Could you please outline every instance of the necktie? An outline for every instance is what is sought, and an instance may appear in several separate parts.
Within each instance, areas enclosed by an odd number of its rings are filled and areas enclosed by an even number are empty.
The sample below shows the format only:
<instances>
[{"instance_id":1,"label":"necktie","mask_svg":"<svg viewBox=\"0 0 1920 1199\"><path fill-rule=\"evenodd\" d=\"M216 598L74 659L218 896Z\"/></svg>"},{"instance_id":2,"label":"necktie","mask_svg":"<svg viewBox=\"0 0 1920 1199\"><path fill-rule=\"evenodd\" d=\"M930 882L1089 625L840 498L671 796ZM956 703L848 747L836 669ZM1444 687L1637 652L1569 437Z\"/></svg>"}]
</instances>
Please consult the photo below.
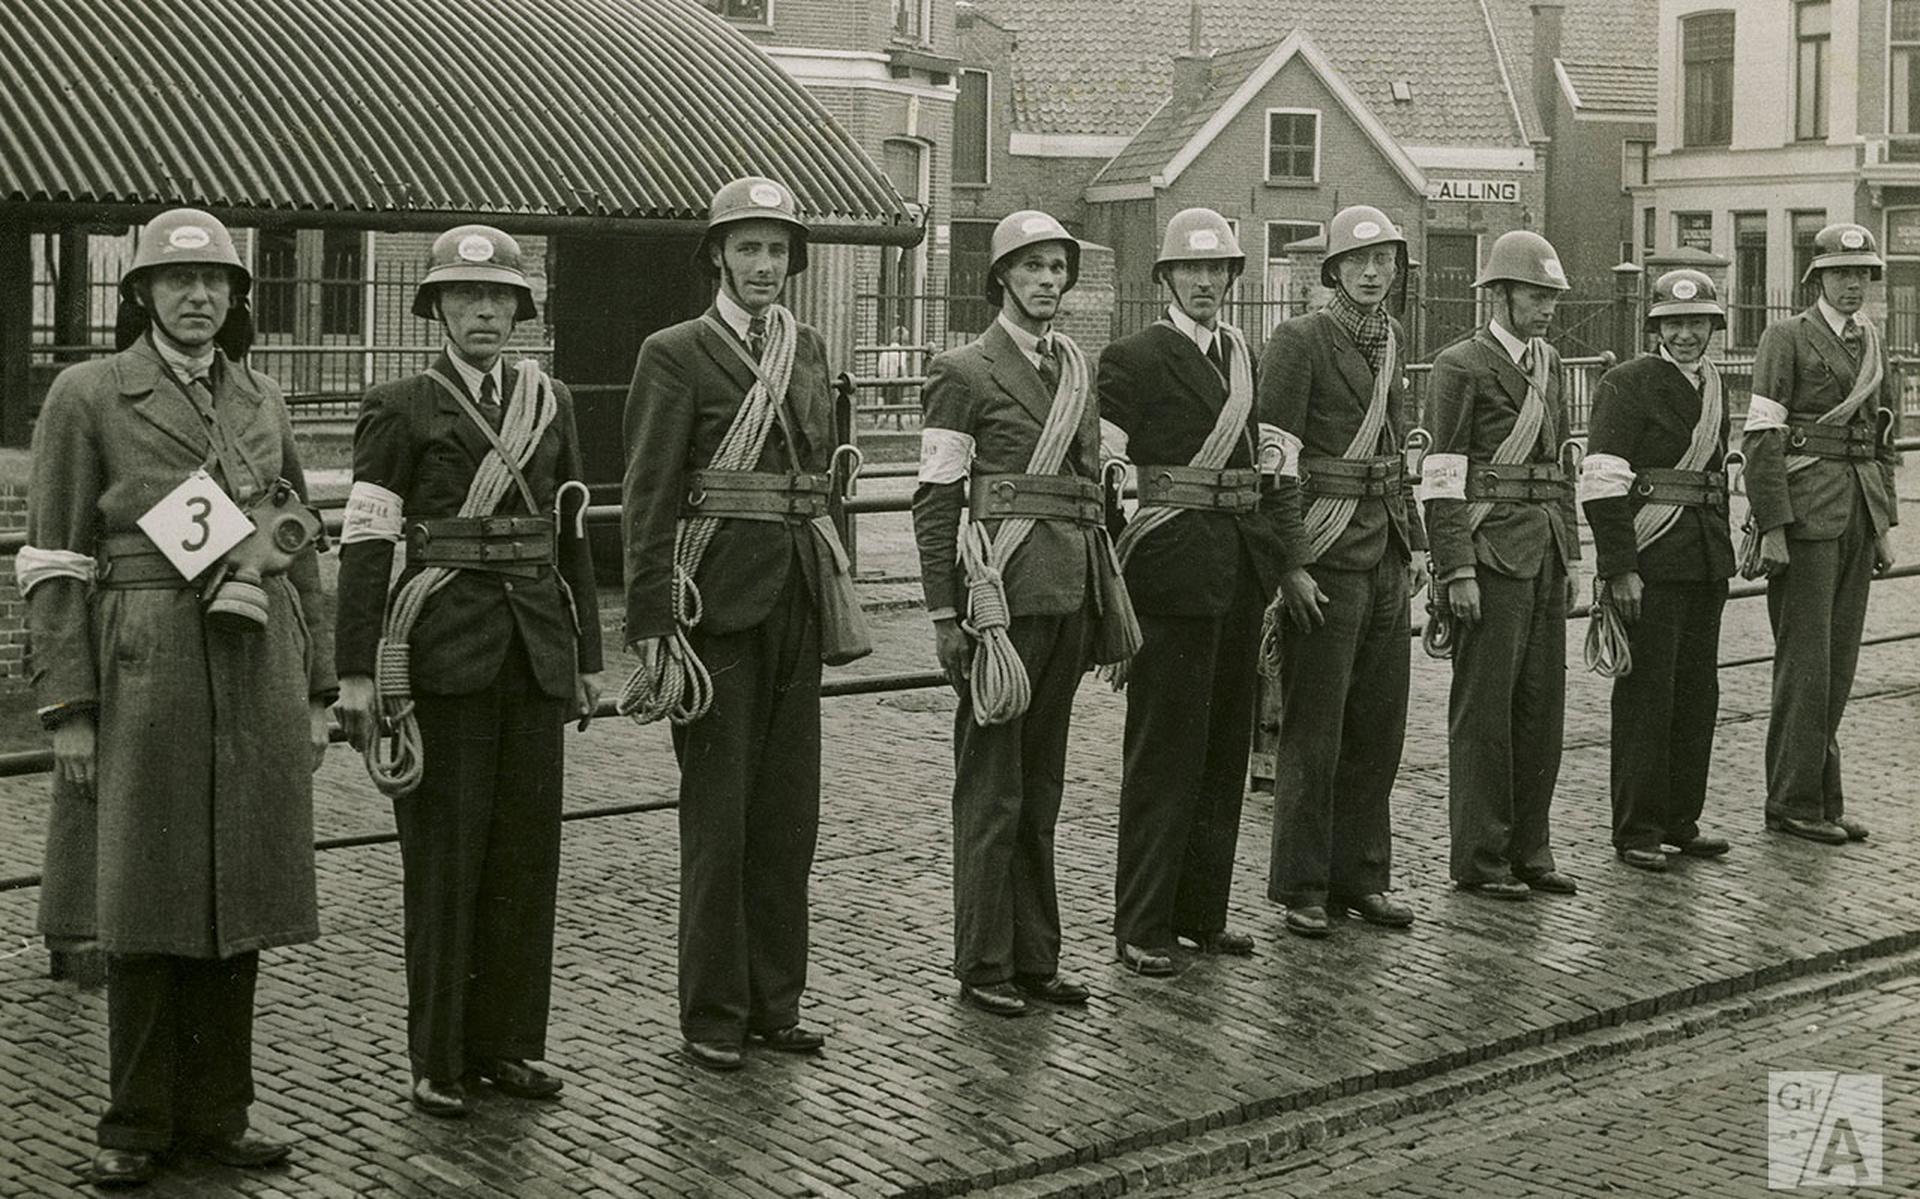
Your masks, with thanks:
<instances>
[{"instance_id":1,"label":"necktie","mask_svg":"<svg viewBox=\"0 0 1920 1199\"><path fill-rule=\"evenodd\" d=\"M1520 357L1518 365L1522 373L1531 377L1534 363L1532 350L1530 345Z\"/></svg>"},{"instance_id":2,"label":"necktie","mask_svg":"<svg viewBox=\"0 0 1920 1199\"><path fill-rule=\"evenodd\" d=\"M478 406L482 414L494 428L499 428L501 421L501 411L497 398L495 381L491 373L482 376Z\"/></svg>"},{"instance_id":3,"label":"necktie","mask_svg":"<svg viewBox=\"0 0 1920 1199\"><path fill-rule=\"evenodd\" d=\"M748 345L750 352L757 362L761 359L765 351L767 322L765 314L758 314L751 317L748 332Z\"/></svg>"},{"instance_id":4,"label":"necktie","mask_svg":"<svg viewBox=\"0 0 1920 1199\"><path fill-rule=\"evenodd\" d=\"M1850 319L1843 325L1841 341L1849 354L1857 364L1863 353L1863 338L1860 326L1856 321Z\"/></svg>"},{"instance_id":5,"label":"necktie","mask_svg":"<svg viewBox=\"0 0 1920 1199\"><path fill-rule=\"evenodd\" d=\"M1213 332L1205 354L1224 379L1227 375L1227 352L1224 340L1218 332Z\"/></svg>"},{"instance_id":6,"label":"necktie","mask_svg":"<svg viewBox=\"0 0 1920 1199\"><path fill-rule=\"evenodd\" d=\"M1038 372L1049 393L1055 392L1058 388L1060 377L1059 365L1051 337L1041 337L1037 343L1036 350L1039 360Z\"/></svg>"}]
</instances>

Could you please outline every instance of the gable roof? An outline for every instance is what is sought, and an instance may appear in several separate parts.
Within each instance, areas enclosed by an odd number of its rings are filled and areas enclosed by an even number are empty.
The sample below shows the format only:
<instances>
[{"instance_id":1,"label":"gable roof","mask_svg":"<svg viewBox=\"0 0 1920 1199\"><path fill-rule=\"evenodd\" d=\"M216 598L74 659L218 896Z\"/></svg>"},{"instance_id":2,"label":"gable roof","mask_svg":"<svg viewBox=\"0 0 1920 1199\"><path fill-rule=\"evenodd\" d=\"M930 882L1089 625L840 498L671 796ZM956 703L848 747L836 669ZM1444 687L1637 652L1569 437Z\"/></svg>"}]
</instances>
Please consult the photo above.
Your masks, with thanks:
<instances>
[{"instance_id":1,"label":"gable roof","mask_svg":"<svg viewBox=\"0 0 1920 1199\"><path fill-rule=\"evenodd\" d=\"M1655 64L1658 54L1658 0L1562 0L1560 58L1570 62L1601 64ZM1534 24L1531 0L1485 0L1502 52L1512 66L1520 87L1519 100L1530 138L1543 137L1545 125L1532 100L1533 92L1527 84L1532 59Z\"/></svg>"},{"instance_id":2,"label":"gable roof","mask_svg":"<svg viewBox=\"0 0 1920 1199\"><path fill-rule=\"evenodd\" d=\"M1400 144L1525 146L1514 89L1525 85L1525 59L1509 62L1523 73L1510 78L1496 52L1485 4L1504 0L1208 0L1200 6L1203 47L1245 46L1251 31L1306 30L1326 57L1339 64L1344 80ZM1136 133L1168 98L1172 76L1171 54L1189 45L1190 5L1171 0L972 0L974 7L1017 36L1010 90L1017 129L1040 134L1127 135ZM1411 81L1413 100L1394 103L1393 82Z\"/></svg>"},{"instance_id":3,"label":"gable roof","mask_svg":"<svg viewBox=\"0 0 1920 1199\"><path fill-rule=\"evenodd\" d=\"M1556 79L1569 105L1576 114L1635 116L1652 122L1656 115L1658 88L1657 68L1651 64L1579 63L1555 59Z\"/></svg>"},{"instance_id":4,"label":"gable roof","mask_svg":"<svg viewBox=\"0 0 1920 1199\"><path fill-rule=\"evenodd\" d=\"M1298 27L1279 43L1220 54L1211 59L1208 87L1186 104L1169 98L1146 123L1122 152L1104 166L1091 182L1088 190L1104 186L1149 183L1171 184L1286 66L1298 59L1312 71L1340 105L1416 192L1425 189L1425 177L1373 111L1350 87L1311 38Z\"/></svg>"}]
</instances>

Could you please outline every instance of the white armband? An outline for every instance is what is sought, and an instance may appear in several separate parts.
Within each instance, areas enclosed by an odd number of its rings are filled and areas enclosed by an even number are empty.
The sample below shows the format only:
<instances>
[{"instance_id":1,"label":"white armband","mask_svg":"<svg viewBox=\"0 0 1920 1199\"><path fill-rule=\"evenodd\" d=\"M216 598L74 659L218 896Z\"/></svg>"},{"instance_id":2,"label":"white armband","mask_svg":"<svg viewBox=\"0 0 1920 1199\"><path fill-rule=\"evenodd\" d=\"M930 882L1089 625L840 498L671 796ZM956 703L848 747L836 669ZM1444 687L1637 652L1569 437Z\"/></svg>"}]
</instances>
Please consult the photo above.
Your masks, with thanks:
<instances>
[{"instance_id":1,"label":"white armband","mask_svg":"<svg viewBox=\"0 0 1920 1199\"><path fill-rule=\"evenodd\" d=\"M1751 395L1744 429L1746 433L1786 428L1787 412L1785 405L1756 393Z\"/></svg>"},{"instance_id":2,"label":"white armband","mask_svg":"<svg viewBox=\"0 0 1920 1199\"><path fill-rule=\"evenodd\" d=\"M1464 454L1430 452L1423 457L1422 474L1417 496L1423 503L1438 499L1464 500L1468 460Z\"/></svg>"},{"instance_id":3,"label":"white armband","mask_svg":"<svg viewBox=\"0 0 1920 1199\"><path fill-rule=\"evenodd\" d=\"M1612 454L1597 453L1588 455L1582 460L1577 491L1578 500L1582 503L1594 500L1627 496L1636 473L1628 460Z\"/></svg>"},{"instance_id":4,"label":"white armband","mask_svg":"<svg viewBox=\"0 0 1920 1199\"><path fill-rule=\"evenodd\" d=\"M44 549L24 544L15 555L15 569L17 585L23 597L29 594L38 585L55 578L73 578L85 585L91 585L95 579L96 561L90 556L63 549Z\"/></svg>"},{"instance_id":5,"label":"white armband","mask_svg":"<svg viewBox=\"0 0 1920 1199\"><path fill-rule=\"evenodd\" d=\"M1130 442L1130 435L1116 424L1103 418L1099 421L1100 435L1100 455L1103 467L1107 462L1116 460L1127 461Z\"/></svg>"},{"instance_id":6,"label":"white armband","mask_svg":"<svg viewBox=\"0 0 1920 1199\"><path fill-rule=\"evenodd\" d=\"M1259 444L1259 472L1278 478L1282 477L1298 479L1302 443L1300 439L1276 425L1263 422L1258 424Z\"/></svg>"},{"instance_id":7,"label":"white armband","mask_svg":"<svg viewBox=\"0 0 1920 1199\"><path fill-rule=\"evenodd\" d=\"M945 484L961 481L969 476L975 453L975 438L960 431L935 427L922 429L918 481L927 484Z\"/></svg>"},{"instance_id":8,"label":"white armband","mask_svg":"<svg viewBox=\"0 0 1920 1199\"><path fill-rule=\"evenodd\" d=\"M399 495L379 485L364 481L355 481L352 486L345 509L340 543L344 545L365 541L399 542L402 537L404 501Z\"/></svg>"}]
</instances>

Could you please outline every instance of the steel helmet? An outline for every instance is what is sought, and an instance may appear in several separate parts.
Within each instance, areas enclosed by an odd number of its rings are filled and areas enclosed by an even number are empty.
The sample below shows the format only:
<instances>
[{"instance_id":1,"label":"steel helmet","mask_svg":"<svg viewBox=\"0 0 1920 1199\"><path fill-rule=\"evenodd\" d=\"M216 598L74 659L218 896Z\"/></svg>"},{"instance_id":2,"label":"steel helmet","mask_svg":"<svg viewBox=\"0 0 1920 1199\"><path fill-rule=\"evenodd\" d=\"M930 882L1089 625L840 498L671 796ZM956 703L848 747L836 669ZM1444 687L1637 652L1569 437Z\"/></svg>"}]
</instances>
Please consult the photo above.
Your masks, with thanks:
<instances>
[{"instance_id":1,"label":"steel helmet","mask_svg":"<svg viewBox=\"0 0 1920 1199\"><path fill-rule=\"evenodd\" d=\"M1406 269L1408 254L1406 238L1385 213L1371 206L1357 205L1339 210L1328 227L1326 248L1320 271L1322 285L1329 287L1338 287L1336 260L1343 254L1375 245L1390 244L1397 247L1396 268L1403 275Z\"/></svg>"},{"instance_id":2,"label":"steel helmet","mask_svg":"<svg viewBox=\"0 0 1920 1199\"><path fill-rule=\"evenodd\" d=\"M1238 276L1244 268L1245 256L1228 221L1216 211L1201 206L1177 212L1169 221L1164 232L1162 246L1155 264L1156 276L1161 266L1178 261L1226 261L1229 266L1229 281Z\"/></svg>"},{"instance_id":3,"label":"steel helmet","mask_svg":"<svg viewBox=\"0 0 1920 1199\"><path fill-rule=\"evenodd\" d=\"M1869 267L1872 279L1880 279L1885 265L1877 251L1877 244L1871 231L1859 224L1840 222L1827 225L1816 234L1813 243L1815 254L1801 281L1810 281L1818 271L1829 268L1848 267Z\"/></svg>"},{"instance_id":4,"label":"steel helmet","mask_svg":"<svg viewBox=\"0 0 1920 1199\"><path fill-rule=\"evenodd\" d=\"M1556 251L1544 237L1528 230L1512 230L1498 237L1492 247L1487 261L1473 285L1477 289L1500 282L1519 282L1558 291L1566 291L1571 289Z\"/></svg>"},{"instance_id":5,"label":"steel helmet","mask_svg":"<svg viewBox=\"0 0 1920 1199\"><path fill-rule=\"evenodd\" d=\"M228 267L233 276L232 300L244 300L250 291L251 276L239 257L230 233L220 221L204 211L188 208L176 208L157 215L144 226L137 238L133 259L122 275L119 285L120 298L129 301L133 299L132 285L143 271L174 264L214 264Z\"/></svg>"},{"instance_id":6,"label":"steel helmet","mask_svg":"<svg viewBox=\"0 0 1920 1199\"><path fill-rule=\"evenodd\" d=\"M990 265L984 285L985 298L996 308L1002 303L1004 291L997 275L1002 262L1017 251L1045 242L1062 242L1066 248L1067 278L1062 294L1074 288L1079 275L1080 249L1078 241L1051 215L1037 210L1021 210L1010 214L997 224L990 242Z\"/></svg>"},{"instance_id":7,"label":"steel helmet","mask_svg":"<svg viewBox=\"0 0 1920 1199\"><path fill-rule=\"evenodd\" d=\"M501 284L515 289L518 294L515 321L531 320L537 315L531 288L523 266L522 250L515 239L501 230L487 225L472 224L455 227L437 237L430 250L428 271L418 285L412 307L414 316L435 320L435 295L439 285L462 282L481 282Z\"/></svg>"},{"instance_id":8,"label":"steel helmet","mask_svg":"<svg viewBox=\"0 0 1920 1199\"><path fill-rule=\"evenodd\" d=\"M759 176L747 176L730 182L719 189L712 198L707 226L696 252L696 264L711 273L717 273L707 252L717 233L728 225L753 220L769 220L788 226L792 230L787 273L789 278L805 271L808 262L807 247L810 229L798 216L796 202L790 190L774 180Z\"/></svg>"},{"instance_id":9,"label":"steel helmet","mask_svg":"<svg viewBox=\"0 0 1920 1199\"><path fill-rule=\"evenodd\" d=\"M1672 316L1705 315L1712 317L1715 328L1725 328L1727 323L1725 311L1718 301L1716 286L1708 275L1698 270L1683 268L1664 273L1655 281L1652 302L1646 314L1646 323L1652 327L1660 318Z\"/></svg>"}]
</instances>

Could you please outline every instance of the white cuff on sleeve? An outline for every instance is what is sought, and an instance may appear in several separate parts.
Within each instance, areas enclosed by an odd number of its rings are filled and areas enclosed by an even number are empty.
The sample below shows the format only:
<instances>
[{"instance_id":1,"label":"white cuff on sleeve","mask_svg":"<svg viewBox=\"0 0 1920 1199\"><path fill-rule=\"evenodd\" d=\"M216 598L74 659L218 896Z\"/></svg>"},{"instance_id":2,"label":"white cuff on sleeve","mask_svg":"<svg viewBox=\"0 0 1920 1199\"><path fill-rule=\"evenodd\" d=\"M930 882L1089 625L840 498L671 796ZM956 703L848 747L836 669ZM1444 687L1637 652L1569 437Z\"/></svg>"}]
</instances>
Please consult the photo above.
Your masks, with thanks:
<instances>
[{"instance_id":1,"label":"white cuff on sleeve","mask_svg":"<svg viewBox=\"0 0 1920 1199\"><path fill-rule=\"evenodd\" d=\"M1259 468L1262 474L1298 479L1302 443L1300 439L1276 425L1261 422L1258 426L1259 440Z\"/></svg>"},{"instance_id":2,"label":"white cuff on sleeve","mask_svg":"<svg viewBox=\"0 0 1920 1199\"><path fill-rule=\"evenodd\" d=\"M402 497L388 489L366 481L356 481L352 485L345 509L340 540L342 545L365 541L400 542L402 535L404 502Z\"/></svg>"},{"instance_id":3,"label":"white cuff on sleeve","mask_svg":"<svg viewBox=\"0 0 1920 1199\"><path fill-rule=\"evenodd\" d=\"M90 556L63 549L44 549L24 544L15 555L15 569L17 585L23 597L29 594L38 585L51 579L64 577L76 579L84 585L91 585L95 577L95 560Z\"/></svg>"},{"instance_id":4,"label":"white cuff on sleeve","mask_svg":"<svg viewBox=\"0 0 1920 1199\"><path fill-rule=\"evenodd\" d=\"M922 430L918 482L930 484L946 484L960 481L968 477L975 454L975 439L970 435L955 430L933 427Z\"/></svg>"},{"instance_id":5,"label":"white cuff on sleeve","mask_svg":"<svg viewBox=\"0 0 1920 1199\"><path fill-rule=\"evenodd\" d=\"M1758 394L1752 394L1743 431L1750 433L1760 431L1786 428L1787 410L1785 405Z\"/></svg>"},{"instance_id":6,"label":"white cuff on sleeve","mask_svg":"<svg viewBox=\"0 0 1920 1199\"><path fill-rule=\"evenodd\" d=\"M1428 453L1423 457L1421 482L1418 491L1418 498L1423 502L1439 499L1465 500L1465 486L1468 464L1467 455L1448 453Z\"/></svg>"},{"instance_id":7,"label":"white cuff on sleeve","mask_svg":"<svg viewBox=\"0 0 1920 1199\"><path fill-rule=\"evenodd\" d=\"M1130 436L1125 430L1108 420L1103 418L1099 421L1101 457L1103 463L1114 460L1127 460L1130 441Z\"/></svg>"},{"instance_id":8,"label":"white cuff on sleeve","mask_svg":"<svg viewBox=\"0 0 1920 1199\"><path fill-rule=\"evenodd\" d=\"M1582 460L1577 493L1580 502L1625 496L1629 493L1635 473L1630 463L1623 458L1615 455L1601 453L1588 455Z\"/></svg>"}]
</instances>

